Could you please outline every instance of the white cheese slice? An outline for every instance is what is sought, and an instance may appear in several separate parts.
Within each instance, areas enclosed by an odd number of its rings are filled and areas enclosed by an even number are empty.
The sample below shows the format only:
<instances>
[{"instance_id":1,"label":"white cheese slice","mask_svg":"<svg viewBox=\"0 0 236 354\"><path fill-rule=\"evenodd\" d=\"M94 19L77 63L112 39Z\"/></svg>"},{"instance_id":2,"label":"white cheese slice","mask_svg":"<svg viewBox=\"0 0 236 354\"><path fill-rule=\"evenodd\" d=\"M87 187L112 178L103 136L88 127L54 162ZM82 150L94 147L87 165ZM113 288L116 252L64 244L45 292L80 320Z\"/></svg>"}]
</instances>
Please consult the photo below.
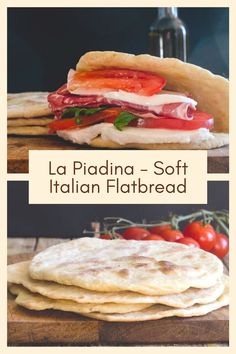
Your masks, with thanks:
<instances>
[{"instance_id":1,"label":"white cheese slice","mask_svg":"<svg viewBox=\"0 0 236 354\"><path fill-rule=\"evenodd\" d=\"M177 94L155 94L151 96L143 96L133 93L126 92L121 90L117 91L104 93L103 95L105 98L119 100L121 101L139 105L151 107L152 106L157 106L165 104L176 103L189 103L192 108L194 109L197 104L198 103L194 100L186 96L182 96Z\"/></svg>"},{"instance_id":2,"label":"white cheese slice","mask_svg":"<svg viewBox=\"0 0 236 354\"><path fill-rule=\"evenodd\" d=\"M57 134L65 140L69 140L75 143L82 144L86 143L89 144L95 137L100 136L105 141L111 141L121 145L124 145L128 143L193 143L198 143L202 141L214 138L207 128L202 128L190 131L184 130L155 129L142 128L128 127L121 131L116 129L113 124L109 123L101 123L86 128L80 129L74 129L58 131Z\"/></svg>"},{"instance_id":3,"label":"white cheese slice","mask_svg":"<svg viewBox=\"0 0 236 354\"><path fill-rule=\"evenodd\" d=\"M108 123L101 123L99 124L93 125L86 128L84 128L80 129L80 128L64 130L57 131L57 135L63 138L63 139L72 141L74 143L82 144L86 143L88 144L95 138L100 135L102 131L106 126L110 126L114 124Z\"/></svg>"}]
</instances>

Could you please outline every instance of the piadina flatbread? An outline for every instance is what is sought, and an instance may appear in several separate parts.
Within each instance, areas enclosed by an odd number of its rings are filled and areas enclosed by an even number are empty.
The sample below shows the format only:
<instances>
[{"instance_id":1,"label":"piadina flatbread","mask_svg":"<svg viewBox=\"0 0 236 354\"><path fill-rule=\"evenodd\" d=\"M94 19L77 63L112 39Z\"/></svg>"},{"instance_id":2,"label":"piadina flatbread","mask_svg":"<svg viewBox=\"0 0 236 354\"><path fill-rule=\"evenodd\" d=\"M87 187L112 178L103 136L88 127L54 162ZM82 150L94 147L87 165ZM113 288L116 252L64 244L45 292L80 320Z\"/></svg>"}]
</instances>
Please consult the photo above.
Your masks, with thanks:
<instances>
[{"instance_id":1,"label":"piadina flatbread","mask_svg":"<svg viewBox=\"0 0 236 354\"><path fill-rule=\"evenodd\" d=\"M13 135L28 136L37 136L46 135L44 136L54 135L50 133L47 126L37 126L33 125L35 126L17 126L13 127L11 126L7 128L7 131L9 135Z\"/></svg>"},{"instance_id":2,"label":"piadina flatbread","mask_svg":"<svg viewBox=\"0 0 236 354\"><path fill-rule=\"evenodd\" d=\"M14 127L37 126L47 127L48 124L54 120L54 118L52 117L36 117L34 118L13 118L8 120L7 124L8 128L10 127Z\"/></svg>"},{"instance_id":3,"label":"piadina flatbread","mask_svg":"<svg viewBox=\"0 0 236 354\"><path fill-rule=\"evenodd\" d=\"M11 293L17 295L15 302L20 305L24 307L29 309L38 311L51 309L72 312L85 314L86 313L96 312L105 313L127 313L141 310L150 306L150 304L140 304L136 303L132 304L112 303L103 303L99 304L93 303L78 303L70 300L52 299L41 295L37 293L32 293L28 290L22 286L18 285L10 285L9 289Z\"/></svg>"},{"instance_id":4,"label":"piadina flatbread","mask_svg":"<svg viewBox=\"0 0 236 354\"><path fill-rule=\"evenodd\" d=\"M8 94L8 111L7 113L8 119L21 118L27 118L42 117L52 115L52 112L48 104L47 100L48 92L25 92L21 93L12 93Z\"/></svg>"},{"instance_id":5,"label":"piadina flatbread","mask_svg":"<svg viewBox=\"0 0 236 354\"><path fill-rule=\"evenodd\" d=\"M229 291L228 276L223 274L223 264L215 255L197 248L192 248L182 244L159 241L107 240L86 237L53 246L39 253L30 261L13 264L8 266L8 286L11 293L16 295L15 302L20 306L34 311L51 310L57 310L71 312L106 321L123 322L154 320L172 316L187 317L203 315L227 305L229 301Z\"/></svg>"},{"instance_id":6,"label":"piadina flatbread","mask_svg":"<svg viewBox=\"0 0 236 354\"><path fill-rule=\"evenodd\" d=\"M29 269L30 261L16 263L8 266L8 283L21 285L32 293L37 293L51 299L64 300L70 300L81 304L85 303L96 304L107 303L130 304L147 304L151 305L157 303L173 307L182 308L189 307L197 303L201 304L213 302L224 292L224 284L223 277L217 281L215 285L211 287L202 289L190 288L181 293L168 295L157 296L143 295L136 292L127 291L111 292L94 291L75 286L67 286L53 282L36 280L31 278L29 274Z\"/></svg>"},{"instance_id":7,"label":"piadina flatbread","mask_svg":"<svg viewBox=\"0 0 236 354\"><path fill-rule=\"evenodd\" d=\"M199 143L159 143L161 144L154 143L150 144L140 143L130 143L123 145L118 144L109 140L103 140L99 137L92 140L90 144L92 147L97 148L120 149L124 149L124 148L128 149L159 150L207 150L227 145L229 142L229 135L225 133L213 133L213 138L208 140L202 141Z\"/></svg>"},{"instance_id":8,"label":"piadina flatbread","mask_svg":"<svg viewBox=\"0 0 236 354\"><path fill-rule=\"evenodd\" d=\"M175 308L158 304L152 306L141 304L114 304L110 303L100 304L79 304L75 302L67 300L60 300L50 299L44 296L34 293L32 293L23 287L18 285L10 285L9 289L11 293L17 295L15 300L17 304L31 310L47 310L51 309L78 313L89 317L107 321L120 322L130 322L152 320L158 320L167 317L174 317L172 316L184 317L201 316L227 305L229 302L229 290L228 277L224 275L224 290L222 295L211 303L205 304L199 304L186 308ZM131 310L140 307L139 311Z\"/></svg>"},{"instance_id":9,"label":"piadina flatbread","mask_svg":"<svg viewBox=\"0 0 236 354\"><path fill-rule=\"evenodd\" d=\"M212 254L197 248L191 248L185 245L161 241L129 241L117 239L115 240L106 240L85 237L53 246L39 253L33 258L29 267L30 276L34 279L52 281L56 282L60 284L77 286L91 290L108 292L119 291L132 291L147 295L165 295L182 292L191 287L198 288L208 288L215 285L218 280L222 277L223 271L223 264L217 257Z\"/></svg>"},{"instance_id":10,"label":"piadina flatbread","mask_svg":"<svg viewBox=\"0 0 236 354\"><path fill-rule=\"evenodd\" d=\"M25 92L23 93L8 94L8 116L7 131L8 135L33 136L47 135L52 135L49 131L47 124L53 121L52 112L48 104L47 100L48 92Z\"/></svg>"},{"instance_id":11,"label":"piadina flatbread","mask_svg":"<svg viewBox=\"0 0 236 354\"><path fill-rule=\"evenodd\" d=\"M107 321L116 322L131 322L153 320L159 320L163 318L171 317L175 316L180 317L186 317L201 316L225 306L229 305L229 284L228 279L229 278L225 277L225 286L223 294L216 300L210 303L206 304L197 304L187 308L172 308L167 306L161 305L154 305L145 309L140 311L123 314L113 314L91 313L85 315L89 317Z\"/></svg>"}]
</instances>

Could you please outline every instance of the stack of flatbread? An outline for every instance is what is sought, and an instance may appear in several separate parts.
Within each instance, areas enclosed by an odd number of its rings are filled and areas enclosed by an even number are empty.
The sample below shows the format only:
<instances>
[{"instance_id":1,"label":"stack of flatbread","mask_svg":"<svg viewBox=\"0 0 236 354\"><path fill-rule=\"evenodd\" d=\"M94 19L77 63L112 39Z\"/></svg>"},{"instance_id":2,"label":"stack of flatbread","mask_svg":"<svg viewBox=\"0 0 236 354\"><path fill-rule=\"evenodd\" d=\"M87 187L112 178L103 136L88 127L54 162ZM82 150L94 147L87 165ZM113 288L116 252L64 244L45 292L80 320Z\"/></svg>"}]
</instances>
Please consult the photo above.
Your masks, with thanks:
<instances>
[{"instance_id":1,"label":"stack of flatbread","mask_svg":"<svg viewBox=\"0 0 236 354\"><path fill-rule=\"evenodd\" d=\"M54 116L50 108L49 108L47 100L48 92L26 92L20 93L8 94L8 134L21 135L30 135L34 136L41 135L49 135L49 130L47 124L54 120Z\"/></svg>"},{"instance_id":2,"label":"stack of flatbread","mask_svg":"<svg viewBox=\"0 0 236 354\"><path fill-rule=\"evenodd\" d=\"M229 293L228 276L223 274L223 263L214 255L199 249L176 243L161 241L138 241L114 240L103 240L95 238L82 238L50 247L38 254L30 261L13 264L8 266L9 291L17 296L15 300L18 305L33 310L46 310L50 309L73 312L94 318L109 321L136 321L155 320L172 316L187 317L203 315L229 304Z\"/></svg>"}]
</instances>

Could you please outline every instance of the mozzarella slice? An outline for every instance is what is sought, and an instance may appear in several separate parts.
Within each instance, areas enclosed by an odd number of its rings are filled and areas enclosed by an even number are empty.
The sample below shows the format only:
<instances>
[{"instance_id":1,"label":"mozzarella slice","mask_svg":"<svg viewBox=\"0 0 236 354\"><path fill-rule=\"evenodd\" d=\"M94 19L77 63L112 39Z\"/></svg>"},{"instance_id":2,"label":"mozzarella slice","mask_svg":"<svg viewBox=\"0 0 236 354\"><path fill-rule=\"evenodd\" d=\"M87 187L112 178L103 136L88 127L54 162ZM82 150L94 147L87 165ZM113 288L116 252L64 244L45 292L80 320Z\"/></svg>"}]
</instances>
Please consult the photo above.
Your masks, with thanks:
<instances>
[{"instance_id":1,"label":"mozzarella slice","mask_svg":"<svg viewBox=\"0 0 236 354\"><path fill-rule=\"evenodd\" d=\"M116 143L120 145L124 145L130 143L198 143L202 141L214 138L207 128L202 128L195 130L190 131L178 130L158 129L138 128L132 127L128 127L121 131L116 129L113 124L107 123L101 123L96 125L81 129L75 129L58 131L57 134L65 140L69 140L75 143L82 144L86 143L89 144L95 137L100 136L105 141L111 141Z\"/></svg>"},{"instance_id":2,"label":"mozzarella slice","mask_svg":"<svg viewBox=\"0 0 236 354\"><path fill-rule=\"evenodd\" d=\"M93 125L86 128L71 129L65 130L61 130L57 131L57 135L66 140L69 140L73 142L73 143L84 144L84 143L88 144L95 138L100 135L103 129L104 128L108 125L113 125L109 123L101 123L99 124Z\"/></svg>"},{"instance_id":3,"label":"mozzarella slice","mask_svg":"<svg viewBox=\"0 0 236 354\"><path fill-rule=\"evenodd\" d=\"M124 92L126 91L118 90L120 91L110 92L104 93L103 95L105 98L117 100L130 103L149 107L153 106L157 106L166 104L175 103L189 103L191 108L195 109L196 104L198 103L196 101L186 96L177 95L173 94L155 94L151 96L144 96L138 95L134 93Z\"/></svg>"}]
</instances>

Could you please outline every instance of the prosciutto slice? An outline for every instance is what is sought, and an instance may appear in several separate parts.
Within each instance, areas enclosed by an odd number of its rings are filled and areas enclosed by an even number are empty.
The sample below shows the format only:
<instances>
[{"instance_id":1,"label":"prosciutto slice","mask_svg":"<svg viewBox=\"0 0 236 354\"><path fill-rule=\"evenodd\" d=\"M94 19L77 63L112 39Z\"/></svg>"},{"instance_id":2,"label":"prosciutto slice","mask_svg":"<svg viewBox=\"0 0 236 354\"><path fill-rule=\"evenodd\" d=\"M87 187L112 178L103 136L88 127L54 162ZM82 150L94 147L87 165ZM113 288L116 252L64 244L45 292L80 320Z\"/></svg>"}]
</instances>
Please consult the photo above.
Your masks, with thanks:
<instances>
[{"instance_id":1,"label":"prosciutto slice","mask_svg":"<svg viewBox=\"0 0 236 354\"><path fill-rule=\"evenodd\" d=\"M65 108L74 107L89 107L93 108L103 106L105 105L113 107L120 107L122 110L130 112L140 117L145 118L157 118L157 120L160 115L162 117L175 118L187 120L191 120L193 117L193 111L196 109L190 103L182 102L163 104L155 106L146 106L128 102L123 101L111 98L107 98L101 95L89 95L85 96L77 95L69 93L67 89L67 85L65 84L60 88L56 91L48 95L48 101L51 108L54 112L57 119L60 119L63 112Z\"/></svg>"}]
</instances>

